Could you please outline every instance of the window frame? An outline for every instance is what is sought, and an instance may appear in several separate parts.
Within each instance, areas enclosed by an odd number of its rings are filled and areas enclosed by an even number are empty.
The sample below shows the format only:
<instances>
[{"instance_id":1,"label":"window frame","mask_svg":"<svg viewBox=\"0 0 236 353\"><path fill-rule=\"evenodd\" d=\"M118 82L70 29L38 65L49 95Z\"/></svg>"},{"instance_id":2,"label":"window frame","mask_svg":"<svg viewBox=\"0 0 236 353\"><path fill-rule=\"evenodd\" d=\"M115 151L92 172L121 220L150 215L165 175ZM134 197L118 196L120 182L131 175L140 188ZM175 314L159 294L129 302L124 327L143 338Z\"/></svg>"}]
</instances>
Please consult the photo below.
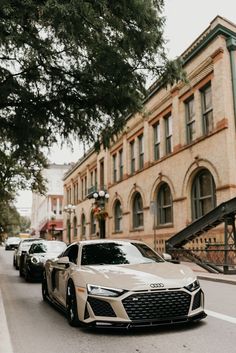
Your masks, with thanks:
<instances>
[{"instance_id":1,"label":"window frame","mask_svg":"<svg viewBox=\"0 0 236 353\"><path fill-rule=\"evenodd\" d=\"M84 213L82 213L81 218L81 232L82 238L86 236L86 218Z\"/></svg>"},{"instance_id":2,"label":"window frame","mask_svg":"<svg viewBox=\"0 0 236 353\"><path fill-rule=\"evenodd\" d=\"M90 214L90 233L91 235L95 235L97 230L96 227L97 229L96 224L96 218L95 218L93 210L92 210Z\"/></svg>"},{"instance_id":3,"label":"window frame","mask_svg":"<svg viewBox=\"0 0 236 353\"><path fill-rule=\"evenodd\" d=\"M130 143L130 173L132 176L135 172L135 140L132 140Z\"/></svg>"},{"instance_id":4,"label":"window frame","mask_svg":"<svg viewBox=\"0 0 236 353\"><path fill-rule=\"evenodd\" d=\"M117 155L116 153L112 155L113 171L113 181L114 183L117 182Z\"/></svg>"},{"instance_id":5,"label":"window frame","mask_svg":"<svg viewBox=\"0 0 236 353\"><path fill-rule=\"evenodd\" d=\"M123 149L120 149L118 153L119 155L119 180L121 181L123 178L123 166L124 168L123 163Z\"/></svg>"},{"instance_id":6,"label":"window frame","mask_svg":"<svg viewBox=\"0 0 236 353\"><path fill-rule=\"evenodd\" d=\"M164 117L165 125L165 143L166 155L171 154L173 151L173 118L171 113L170 113Z\"/></svg>"},{"instance_id":7,"label":"window frame","mask_svg":"<svg viewBox=\"0 0 236 353\"><path fill-rule=\"evenodd\" d=\"M192 95L184 102L185 106L185 111L186 127L186 131L187 143L190 143L194 141L195 140L194 133L196 133L196 129L195 131L193 130L197 128L196 127L195 112L195 102L194 95ZM191 113L190 104L191 103L193 103L193 113Z\"/></svg>"},{"instance_id":8,"label":"window frame","mask_svg":"<svg viewBox=\"0 0 236 353\"><path fill-rule=\"evenodd\" d=\"M139 169L143 169L144 165L144 135L142 134L138 136L138 143L139 159Z\"/></svg>"},{"instance_id":9,"label":"window frame","mask_svg":"<svg viewBox=\"0 0 236 353\"><path fill-rule=\"evenodd\" d=\"M203 134L206 135L207 135L212 132L214 128L213 109L213 103L212 98L213 100L212 91L212 87L211 82L209 82L203 87L202 87L200 91L201 95L202 116ZM211 106L210 107L206 107L206 92L210 89ZM211 129L209 128L210 124L212 126ZM209 120L209 115L210 113L210 118ZM210 122L210 119L213 120Z\"/></svg>"},{"instance_id":10,"label":"window frame","mask_svg":"<svg viewBox=\"0 0 236 353\"><path fill-rule=\"evenodd\" d=\"M157 226L162 227L162 226L171 225L173 224L173 200L171 190L168 184L165 182L160 185L157 195ZM166 204L165 201L165 196L164 194L166 188L169 192L170 203ZM168 217L167 212L170 208L170 220L168 220Z\"/></svg>"},{"instance_id":11,"label":"window frame","mask_svg":"<svg viewBox=\"0 0 236 353\"><path fill-rule=\"evenodd\" d=\"M78 224L77 221L77 216L74 216L73 219L73 238L77 238L78 234L77 225Z\"/></svg>"},{"instance_id":12,"label":"window frame","mask_svg":"<svg viewBox=\"0 0 236 353\"><path fill-rule=\"evenodd\" d=\"M122 217L123 219L122 213L122 209L120 200L116 200L114 206L114 229L115 233L123 231L122 230ZM118 210L118 205L119 207L119 213Z\"/></svg>"},{"instance_id":13,"label":"window frame","mask_svg":"<svg viewBox=\"0 0 236 353\"><path fill-rule=\"evenodd\" d=\"M154 140L154 160L159 160L160 158L160 122L158 121L157 123L153 125L153 131L154 133L153 132Z\"/></svg>"},{"instance_id":14,"label":"window frame","mask_svg":"<svg viewBox=\"0 0 236 353\"><path fill-rule=\"evenodd\" d=\"M215 182L213 176L210 172L209 170L204 168L205 169L200 170L195 176L192 183L191 194L192 221L199 219L201 217L207 213L211 210L216 207L216 189ZM200 178L201 178L203 174L207 174L210 178L210 187L209 185L210 193L207 195L201 195L200 193L201 189ZM210 198L212 207L208 212L204 213L202 205L205 200L209 200Z\"/></svg>"},{"instance_id":15,"label":"window frame","mask_svg":"<svg viewBox=\"0 0 236 353\"><path fill-rule=\"evenodd\" d=\"M141 194L138 192L136 192L134 196L132 205L133 219L133 229L138 229L143 228L144 224L144 217L143 206L143 202ZM143 207L138 207L140 206L139 203L141 200L141 206ZM139 200L136 199L139 197Z\"/></svg>"}]
</instances>

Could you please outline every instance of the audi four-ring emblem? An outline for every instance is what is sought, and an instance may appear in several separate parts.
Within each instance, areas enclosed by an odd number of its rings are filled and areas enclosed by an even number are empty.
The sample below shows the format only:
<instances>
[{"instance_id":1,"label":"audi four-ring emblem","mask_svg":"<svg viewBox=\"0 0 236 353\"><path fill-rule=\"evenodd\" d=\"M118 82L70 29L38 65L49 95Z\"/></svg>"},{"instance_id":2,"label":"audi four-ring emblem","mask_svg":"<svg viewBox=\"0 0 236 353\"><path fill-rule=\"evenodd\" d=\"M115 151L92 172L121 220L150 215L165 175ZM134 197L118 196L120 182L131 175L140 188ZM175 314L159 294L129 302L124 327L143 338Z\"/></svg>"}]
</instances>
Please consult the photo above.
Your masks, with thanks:
<instances>
[{"instance_id":1,"label":"audi four-ring emblem","mask_svg":"<svg viewBox=\"0 0 236 353\"><path fill-rule=\"evenodd\" d=\"M150 284L150 287L153 288L163 288L164 286L164 284L162 283L154 283Z\"/></svg>"}]
</instances>

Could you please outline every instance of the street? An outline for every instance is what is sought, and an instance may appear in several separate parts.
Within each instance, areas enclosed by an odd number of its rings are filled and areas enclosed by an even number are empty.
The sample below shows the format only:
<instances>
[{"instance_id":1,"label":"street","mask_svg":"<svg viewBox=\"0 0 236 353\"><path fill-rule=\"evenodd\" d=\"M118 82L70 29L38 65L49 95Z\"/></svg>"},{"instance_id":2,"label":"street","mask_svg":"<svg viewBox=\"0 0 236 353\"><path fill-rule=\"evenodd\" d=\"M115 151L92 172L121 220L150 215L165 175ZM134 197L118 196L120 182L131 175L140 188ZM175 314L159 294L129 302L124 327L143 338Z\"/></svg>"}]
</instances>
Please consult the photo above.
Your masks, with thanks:
<instances>
[{"instance_id":1,"label":"street","mask_svg":"<svg viewBox=\"0 0 236 353\"><path fill-rule=\"evenodd\" d=\"M0 288L6 319L8 329L0 338L2 342L7 341L6 336L9 332L11 344L6 350L0 345L0 353L54 353L58 352L63 353L102 353L110 352L115 353L119 352L140 353L181 353L185 352L198 353L220 353L225 352L230 353L235 351L236 318L235 293L236 289L234 285L220 283L201 280L202 287L205 292L206 310L208 317L199 323L183 326L133 330L129 331L123 330L100 330L70 327L64 315L48 304L43 302L41 296L41 283L26 283L24 279L19 277L19 272L15 270L12 264L13 251L6 251L0 246ZM0 320L4 319L3 315Z\"/></svg>"}]
</instances>

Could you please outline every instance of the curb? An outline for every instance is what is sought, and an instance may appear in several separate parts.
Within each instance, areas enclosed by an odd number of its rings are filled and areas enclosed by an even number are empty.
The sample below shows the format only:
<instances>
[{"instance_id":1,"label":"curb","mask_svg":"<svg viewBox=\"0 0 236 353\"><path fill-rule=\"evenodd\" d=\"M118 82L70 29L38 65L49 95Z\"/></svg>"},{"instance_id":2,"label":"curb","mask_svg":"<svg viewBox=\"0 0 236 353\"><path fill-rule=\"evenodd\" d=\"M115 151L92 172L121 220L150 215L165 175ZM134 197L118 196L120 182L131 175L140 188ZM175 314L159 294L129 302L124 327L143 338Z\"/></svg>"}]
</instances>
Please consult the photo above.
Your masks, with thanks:
<instances>
[{"instance_id":1,"label":"curb","mask_svg":"<svg viewBox=\"0 0 236 353\"><path fill-rule=\"evenodd\" d=\"M11 343L10 334L8 328L6 316L4 307L3 302L1 290L0 291L0 352L9 353L13 353L12 345Z\"/></svg>"}]
</instances>

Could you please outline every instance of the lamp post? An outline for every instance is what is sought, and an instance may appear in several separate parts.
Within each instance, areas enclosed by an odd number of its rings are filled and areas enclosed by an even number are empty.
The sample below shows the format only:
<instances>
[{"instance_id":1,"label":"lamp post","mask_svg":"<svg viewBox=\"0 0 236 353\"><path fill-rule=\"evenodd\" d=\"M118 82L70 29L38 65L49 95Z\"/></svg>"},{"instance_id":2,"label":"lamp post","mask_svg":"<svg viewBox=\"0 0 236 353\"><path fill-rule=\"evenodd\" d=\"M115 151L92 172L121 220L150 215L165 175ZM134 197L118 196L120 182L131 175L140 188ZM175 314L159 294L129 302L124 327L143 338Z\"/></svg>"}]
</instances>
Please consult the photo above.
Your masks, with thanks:
<instances>
[{"instance_id":1,"label":"lamp post","mask_svg":"<svg viewBox=\"0 0 236 353\"><path fill-rule=\"evenodd\" d=\"M93 193L93 197L95 200L95 205L94 212L95 216L98 220L99 224L100 238L103 239L105 238L106 234L106 227L105 220L108 215L108 214L105 209L105 202L108 201L109 197L109 193L103 190L99 190L101 191L95 192Z\"/></svg>"},{"instance_id":2,"label":"lamp post","mask_svg":"<svg viewBox=\"0 0 236 353\"><path fill-rule=\"evenodd\" d=\"M69 243L70 245L71 241L71 214L75 213L75 210L76 206L71 204L69 204L64 207L64 212L66 212L68 216L67 221L67 232Z\"/></svg>"}]
</instances>

